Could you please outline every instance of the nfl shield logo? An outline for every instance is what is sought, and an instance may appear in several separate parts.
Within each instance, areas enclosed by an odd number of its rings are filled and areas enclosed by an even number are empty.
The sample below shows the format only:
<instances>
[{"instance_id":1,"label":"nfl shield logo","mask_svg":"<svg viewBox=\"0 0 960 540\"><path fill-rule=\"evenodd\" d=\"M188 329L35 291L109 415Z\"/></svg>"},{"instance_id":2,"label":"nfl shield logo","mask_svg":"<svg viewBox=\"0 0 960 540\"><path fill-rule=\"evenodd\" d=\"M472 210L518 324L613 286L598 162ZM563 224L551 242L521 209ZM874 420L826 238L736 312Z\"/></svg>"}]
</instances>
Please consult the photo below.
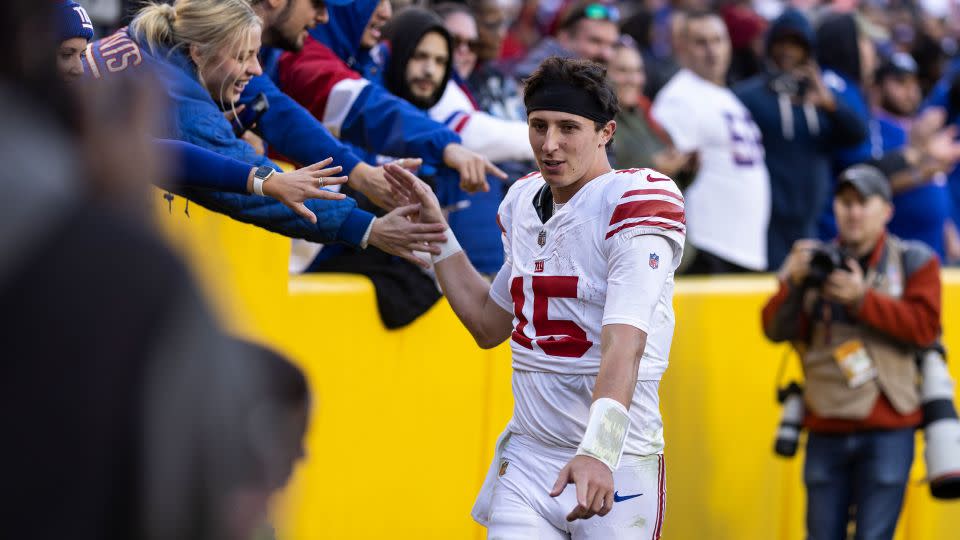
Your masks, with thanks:
<instances>
[{"instance_id":1,"label":"nfl shield logo","mask_svg":"<svg viewBox=\"0 0 960 540\"><path fill-rule=\"evenodd\" d=\"M655 269L659 268L659 260L660 260L659 256L655 253L650 253L649 258L649 264L650 268Z\"/></svg>"},{"instance_id":2,"label":"nfl shield logo","mask_svg":"<svg viewBox=\"0 0 960 540\"><path fill-rule=\"evenodd\" d=\"M546 234L543 230L539 232L537 242L540 247L544 247L546 240Z\"/></svg>"}]
</instances>

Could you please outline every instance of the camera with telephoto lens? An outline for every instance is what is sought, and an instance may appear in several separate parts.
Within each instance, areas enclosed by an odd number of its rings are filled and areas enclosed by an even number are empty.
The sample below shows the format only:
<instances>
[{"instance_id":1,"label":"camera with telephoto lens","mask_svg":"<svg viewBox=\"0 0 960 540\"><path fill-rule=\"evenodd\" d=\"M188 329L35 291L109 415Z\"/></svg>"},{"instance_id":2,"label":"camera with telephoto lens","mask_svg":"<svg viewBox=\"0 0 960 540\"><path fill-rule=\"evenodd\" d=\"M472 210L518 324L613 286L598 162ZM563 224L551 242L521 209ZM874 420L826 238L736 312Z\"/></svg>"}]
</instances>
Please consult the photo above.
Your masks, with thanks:
<instances>
[{"instance_id":1,"label":"camera with telephoto lens","mask_svg":"<svg viewBox=\"0 0 960 540\"><path fill-rule=\"evenodd\" d=\"M960 499L960 422L954 403L954 384L947 369L943 348L936 346L919 354L918 359L921 376L920 395L923 414L923 427L925 443L924 455L931 494L937 499Z\"/></svg>"},{"instance_id":2,"label":"camera with telephoto lens","mask_svg":"<svg viewBox=\"0 0 960 540\"><path fill-rule=\"evenodd\" d=\"M838 269L846 271L852 271L846 262L846 254L840 247L834 244L824 244L814 249L812 257L809 264L809 271L805 283L809 287L818 287L822 286L833 271Z\"/></svg>"},{"instance_id":3,"label":"camera with telephoto lens","mask_svg":"<svg viewBox=\"0 0 960 540\"><path fill-rule=\"evenodd\" d=\"M781 419L777 430L774 451L777 455L784 457L793 457L797 451L804 413L803 390L799 383L793 381L786 386L777 390L777 400L782 406Z\"/></svg>"}]
</instances>

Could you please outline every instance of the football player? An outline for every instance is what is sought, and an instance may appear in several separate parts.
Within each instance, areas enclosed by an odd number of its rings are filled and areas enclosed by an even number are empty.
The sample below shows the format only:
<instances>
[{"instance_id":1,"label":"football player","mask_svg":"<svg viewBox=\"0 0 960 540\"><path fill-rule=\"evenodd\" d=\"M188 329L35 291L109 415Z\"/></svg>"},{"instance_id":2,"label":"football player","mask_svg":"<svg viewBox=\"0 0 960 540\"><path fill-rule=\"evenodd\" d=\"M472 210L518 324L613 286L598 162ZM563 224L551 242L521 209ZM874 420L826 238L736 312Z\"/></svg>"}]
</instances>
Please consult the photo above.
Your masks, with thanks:
<instances>
[{"instance_id":1,"label":"football player","mask_svg":"<svg viewBox=\"0 0 960 540\"><path fill-rule=\"evenodd\" d=\"M672 305L674 273L682 255L685 233L683 197L672 180L650 169L612 170L605 149L616 129L617 98L601 66L587 61L550 57L526 80L524 98L528 113L529 139L540 170L523 177L510 189L500 207L498 219L503 235L505 262L491 286L474 270L449 229L439 255L432 255L437 277L454 311L481 347L491 348L511 338L515 413L497 444L496 456L473 511L474 518L487 527L491 539L580 539L659 538L664 508L663 434L657 386L667 364L674 325ZM429 188L409 172L390 165L387 175L400 199L420 203L419 221L445 224L440 207Z\"/></svg>"}]
</instances>

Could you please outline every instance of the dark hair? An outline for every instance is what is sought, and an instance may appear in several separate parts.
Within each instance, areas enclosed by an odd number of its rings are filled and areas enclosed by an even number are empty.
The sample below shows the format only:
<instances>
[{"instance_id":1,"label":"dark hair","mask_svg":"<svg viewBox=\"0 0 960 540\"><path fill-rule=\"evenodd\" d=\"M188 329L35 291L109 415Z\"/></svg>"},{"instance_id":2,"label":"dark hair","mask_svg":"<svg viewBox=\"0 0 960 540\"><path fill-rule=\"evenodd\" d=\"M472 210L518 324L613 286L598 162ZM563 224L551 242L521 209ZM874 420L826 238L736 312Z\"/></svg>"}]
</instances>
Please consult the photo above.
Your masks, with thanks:
<instances>
[{"instance_id":1,"label":"dark hair","mask_svg":"<svg viewBox=\"0 0 960 540\"><path fill-rule=\"evenodd\" d=\"M652 44L653 16L648 10L640 10L623 22L620 29L622 35L630 35L637 43L638 48L649 49Z\"/></svg>"},{"instance_id":2,"label":"dark hair","mask_svg":"<svg viewBox=\"0 0 960 540\"><path fill-rule=\"evenodd\" d=\"M552 56L543 61L537 69L527 78L523 81L524 101L525 105L529 106L531 97L537 93L546 83L559 81L584 90L596 97L601 109L611 117L615 117L620 111L620 107L616 92L607 80L605 67L589 60L573 59ZM595 121L597 132L604 127L603 123Z\"/></svg>"},{"instance_id":3,"label":"dark hair","mask_svg":"<svg viewBox=\"0 0 960 540\"><path fill-rule=\"evenodd\" d=\"M543 61L537 69L527 78L523 82L524 104L529 108L531 97L548 83L559 81L583 90L596 97L601 109L613 119L621 110L616 92L608 81L606 74L606 68L599 64L588 60L572 59L553 56ZM607 124L594 120L595 130L600 131ZM613 136L605 145L609 148L613 142Z\"/></svg>"}]
</instances>

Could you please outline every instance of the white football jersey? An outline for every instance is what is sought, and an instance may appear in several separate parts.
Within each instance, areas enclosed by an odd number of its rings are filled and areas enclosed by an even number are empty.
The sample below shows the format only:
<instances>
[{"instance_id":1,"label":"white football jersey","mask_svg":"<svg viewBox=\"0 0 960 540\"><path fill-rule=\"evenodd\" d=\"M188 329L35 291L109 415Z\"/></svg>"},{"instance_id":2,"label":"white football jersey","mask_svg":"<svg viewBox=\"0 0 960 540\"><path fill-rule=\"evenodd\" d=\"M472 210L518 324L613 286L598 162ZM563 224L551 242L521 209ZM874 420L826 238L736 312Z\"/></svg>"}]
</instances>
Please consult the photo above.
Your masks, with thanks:
<instances>
[{"instance_id":1,"label":"white football jersey","mask_svg":"<svg viewBox=\"0 0 960 540\"><path fill-rule=\"evenodd\" d=\"M514 313L514 328L511 345L515 370L564 374L594 375L598 374L601 357L600 337L603 324L619 323L632 324L647 333L646 347L640 365L639 380L659 380L667 365L674 325L672 302L673 284L672 272L680 262L685 233L683 197L673 181L650 169L614 170L587 183L545 223L541 222L534 200L546 184L538 172L516 181L501 204L498 218L504 237L505 263L510 269L509 290L491 289L491 297L503 308ZM608 256L624 239L643 234L661 235L669 241L673 251L648 254L644 261L653 268L667 264L671 271L653 314L607 313Z\"/></svg>"},{"instance_id":2,"label":"white football jersey","mask_svg":"<svg viewBox=\"0 0 960 540\"><path fill-rule=\"evenodd\" d=\"M669 134L676 148L682 152L698 152L699 168L695 179L685 192L690 244L741 266L754 270L765 270L767 265L767 233L771 204L770 185L761 132L747 109L729 89L702 79L689 70L683 69L676 74L658 94L651 108L651 114Z\"/></svg>"},{"instance_id":3,"label":"white football jersey","mask_svg":"<svg viewBox=\"0 0 960 540\"><path fill-rule=\"evenodd\" d=\"M518 181L508 192L497 216L504 236L505 264L491 289L490 297L506 310L514 313L512 338L514 414L507 431L532 437L544 444L569 449L571 456L581 441L589 419L592 394L601 361L601 333L603 324L630 324L648 333L630 409L631 426L624 448L625 454L650 455L662 452L664 445L658 393L659 380L667 366L674 325L673 300L673 273L681 258L685 232L683 198L673 181L647 168L612 171L589 182L543 224L534 202L544 194L545 180L536 172ZM656 246L636 253L637 245ZM608 299L608 290L621 291Z\"/></svg>"}]
</instances>

